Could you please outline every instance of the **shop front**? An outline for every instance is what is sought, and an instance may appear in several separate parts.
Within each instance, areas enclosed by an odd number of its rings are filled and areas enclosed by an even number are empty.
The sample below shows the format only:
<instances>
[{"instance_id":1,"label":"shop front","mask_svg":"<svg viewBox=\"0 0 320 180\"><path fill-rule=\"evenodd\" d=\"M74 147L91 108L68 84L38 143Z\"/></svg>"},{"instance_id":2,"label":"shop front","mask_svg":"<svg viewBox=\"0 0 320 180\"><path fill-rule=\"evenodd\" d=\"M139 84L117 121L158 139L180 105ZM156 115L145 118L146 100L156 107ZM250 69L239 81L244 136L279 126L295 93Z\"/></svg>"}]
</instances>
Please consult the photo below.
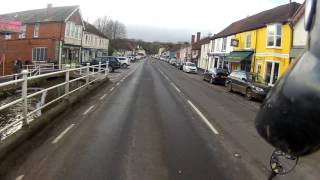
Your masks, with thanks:
<instances>
[{"instance_id":1,"label":"shop front","mask_svg":"<svg viewBox=\"0 0 320 180\"><path fill-rule=\"evenodd\" d=\"M74 64L72 65L80 64L80 57L81 47L77 46L64 45L62 48L62 64Z\"/></svg>"},{"instance_id":2,"label":"shop front","mask_svg":"<svg viewBox=\"0 0 320 180\"><path fill-rule=\"evenodd\" d=\"M229 63L230 72L237 70L242 70L247 72L251 72L251 68L252 60L253 51L234 51L232 52L231 52L227 58L227 59Z\"/></svg>"}]
</instances>

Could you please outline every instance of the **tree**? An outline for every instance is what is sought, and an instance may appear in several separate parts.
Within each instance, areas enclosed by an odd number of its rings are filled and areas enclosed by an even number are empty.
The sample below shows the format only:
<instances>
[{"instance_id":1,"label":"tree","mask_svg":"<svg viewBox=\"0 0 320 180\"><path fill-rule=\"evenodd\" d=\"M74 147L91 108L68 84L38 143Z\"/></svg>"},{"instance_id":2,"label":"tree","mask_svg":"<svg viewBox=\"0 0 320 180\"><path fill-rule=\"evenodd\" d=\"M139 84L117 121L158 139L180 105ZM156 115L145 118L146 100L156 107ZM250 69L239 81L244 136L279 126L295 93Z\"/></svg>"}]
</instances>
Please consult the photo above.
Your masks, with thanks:
<instances>
[{"instance_id":1,"label":"tree","mask_svg":"<svg viewBox=\"0 0 320 180\"><path fill-rule=\"evenodd\" d=\"M114 20L106 16L102 17L101 17L95 20L94 23L95 27L104 34L104 35L113 40L116 39L122 39L126 38L126 26L122 23L117 20Z\"/></svg>"}]
</instances>

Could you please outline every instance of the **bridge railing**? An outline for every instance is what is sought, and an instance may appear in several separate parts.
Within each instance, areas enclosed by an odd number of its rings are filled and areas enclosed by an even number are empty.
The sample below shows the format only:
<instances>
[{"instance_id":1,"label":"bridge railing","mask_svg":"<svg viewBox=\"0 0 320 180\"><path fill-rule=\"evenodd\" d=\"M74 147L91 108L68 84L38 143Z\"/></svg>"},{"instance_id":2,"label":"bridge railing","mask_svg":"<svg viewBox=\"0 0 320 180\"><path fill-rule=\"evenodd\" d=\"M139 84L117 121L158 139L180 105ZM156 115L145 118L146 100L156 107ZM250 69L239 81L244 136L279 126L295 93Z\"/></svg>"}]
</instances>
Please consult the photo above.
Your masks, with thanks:
<instances>
[{"instance_id":1,"label":"bridge railing","mask_svg":"<svg viewBox=\"0 0 320 180\"><path fill-rule=\"evenodd\" d=\"M0 128L0 143L8 130L12 131L12 128L19 126L21 130L24 127L28 127L28 125L33 119L27 118L35 113L52 104L64 98L66 98L71 94L83 88L96 81L106 78L108 74L108 64L89 65L89 63L85 66L83 66L74 68L70 68L70 66L66 65L64 70L33 76L28 76L29 71L25 70L22 71L22 78L9 81L8 82L0 83L0 89L4 88L7 86L18 85L16 84L21 83L21 97L10 102L5 104L0 104L0 113L4 113L2 111L17 104L22 102L22 115L12 122L4 127ZM28 94L28 81L44 78L62 74L66 75L64 82L48 87L36 92ZM64 93L50 101L40 105L33 110L29 110L28 105L28 100L31 98L54 89L64 87ZM84 84L79 86L72 90L70 90L70 83L75 82L80 80L84 80L85 82ZM78 74L78 78L70 79L70 73ZM19 127L15 129L18 131Z\"/></svg>"}]
</instances>

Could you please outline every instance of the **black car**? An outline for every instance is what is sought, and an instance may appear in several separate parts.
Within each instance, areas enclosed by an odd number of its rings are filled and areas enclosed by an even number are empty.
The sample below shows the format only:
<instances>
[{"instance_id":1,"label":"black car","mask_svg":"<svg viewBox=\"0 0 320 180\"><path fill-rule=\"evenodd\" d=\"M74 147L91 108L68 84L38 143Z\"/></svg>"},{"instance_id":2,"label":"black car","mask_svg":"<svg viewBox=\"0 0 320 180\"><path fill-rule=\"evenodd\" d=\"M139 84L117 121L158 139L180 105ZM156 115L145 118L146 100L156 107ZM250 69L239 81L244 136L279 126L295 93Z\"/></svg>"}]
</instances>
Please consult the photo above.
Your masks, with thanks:
<instances>
[{"instance_id":1,"label":"black car","mask_svg":"<svg viewBox=\"0 0 320 180\"><path fill-rule=\"evenodd\" d=\"M266 96L271 88L267 85L256 81L256 75L245 71L233 71L228 77L225 83L225 84L227 88L230 92L235 91L239 92L245 95L248 100L250 100L254 98L256 99L263 100Z\"/></svg>"},{"instance_id":2,"label":"black car","mask_svg":"<svg viewBox=\"0 0 320 180\"><path fill-rule=\"evenodd\" d=\"M203 80L210 82L212 84L222 84L224 85L228 75L229 74L227 70L223 69L214 69L210 71L205 71L203 74Z\"/></svg>"},{"instance_id":3,"label":"black car","mask_svg":"<svg viewBox=\"0 0 320 180\"><path fill-rule=\"evenodd\" d=\"M108 57L99 57L94 59L90 62L89 62L91 67L91 65L98 65L100 61L102 63L101 67L104 68L106 67L106 63L108 63L108 66L109 72L114 72L114 70L119 69L121 67L121 63L117 60L117 58L110 56L106 56ZM81 64L85 66L87 63L88 62L85 62ZM92 69L91 71L93 71Z\"/></svg>"}]
</instances>

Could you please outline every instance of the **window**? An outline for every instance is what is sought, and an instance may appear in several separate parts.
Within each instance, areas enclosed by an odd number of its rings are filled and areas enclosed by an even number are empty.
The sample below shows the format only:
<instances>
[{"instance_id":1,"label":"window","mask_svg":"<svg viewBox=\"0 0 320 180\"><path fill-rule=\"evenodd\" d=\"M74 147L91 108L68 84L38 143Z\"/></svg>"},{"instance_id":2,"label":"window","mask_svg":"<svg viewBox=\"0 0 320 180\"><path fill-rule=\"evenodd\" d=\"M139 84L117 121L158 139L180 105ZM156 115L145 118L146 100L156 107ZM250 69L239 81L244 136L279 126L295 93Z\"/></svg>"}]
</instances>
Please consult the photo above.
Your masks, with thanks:
<instances>
[{"instance_id":1,"label":"window","mask_svg":"<svg viewBox=\"0 0 320 180\"><path fill-rule=\"evenodd\" d=\"M280 24L276 24L272 25L268 25L267 28L267 47L273 48L278 47L276 48L281 47L282 39L282 25Z\"/></svg>"},{"instance_id":2,"label":"window","mask_svg":"<svg viewBox=\"0 0 320 180\"><path fill-rule=\"evenodd\" d=\"M226 51L227 39L228 38L223 38L222 45L222 51Z\"/></svg>"},{"instance_id":3,"label":"window","mask_svg":"<svg viewBox=\"0 0 320 180\"><path fill-rule=\"evenodd\" d=\"M249 48L247 49L251 48L251 32L250 32L246 34L246 37L245 48Z\"/></svg>"},{"instance_id":4,"label":"window","mask_svg":"<svg viewBox=\"0 0 320 180\"><path fill-rule=\"evenodd\" d=\"M70 27L71 31L70 29L71 33L70 31L70 37L75 37L75 30L76 32L75 28L75 24L71 22L70 23Z\"/></svg>"},{"instance_id":5,"label":"window","mask_svg":"<svg viewBox=\"0 0 320 180\"><path fill-rule=\"evenodd\" d=\"M25 38L26 38L26 25L22 25L21 28L21 32L19 33L19 37L20 39Z\"/></svg>"},{"instance_id":6,"label":"window","mask_svg":"<svg viewBox=\"0 0 320 180\"><path fill-rule=\"evenodd\" d=\"M34 37L39 37L39 33L40 25L41 24L37 23L34 25Z\"/></svg>"},{"instance_id":7,"label":"window","mask_svg":"<svg viewBox=\"0 0 320 180\"><path fill-rule=\"evenodd\" d=\"M268 84L269 82L269 85L273 85L278 79L279 75L279 68L280 64L277 62L267 62L266 65L266 72L265 79Z\"/></svg>"},{"instance_id":8,"label":"window","mask_svg":"<svg viewBox=\"0 0 320 180\"><path fill-rule=\"evenodd\" d=\"M70 22L67 22L66 24L65 33L66 37L70 37L71 31L71 26Z\"/></svg>"},{"instance_id":9,"label":"window","mask_svg":"<svg viewBox=\"0 0 320 180\"><path fill-rule=\"evenodd\" d=\"M4 37L7 41L8 40L12 38L12 35L10 33L6 33Z\"/></svg>"},{"instance_id":10,"label":"window","mask_svg":"<svg viewBox=\"0 0 320 180\"><path fill-rule=\"evenodd\" d=\"M217 42L216 51L220 51L219 47L220 49L220 46L221 42L220 44L221 39L217 39L216 42Z\"/></svg>"},{"instance_id":11,"label":"window","mask_svg":"<svg viewBox=\"0 0 320 180\"><path fill-rule=\"evenodd\" d=\"M82 27L80 26L78 26L79 30L78 31L78 40L81 40L82 31Z\"/></svg>"},{"instance_id":12,"label":"window","mask_svg":"<svg viewBox=\"0 0 320 180\"><path fill-rule=\"evenodd\" d=\"M48 48L38 47L37 48L33 48L32 51L32 60L35 61L46 61L48 58Z\"/></svg>"}]
</instances>

